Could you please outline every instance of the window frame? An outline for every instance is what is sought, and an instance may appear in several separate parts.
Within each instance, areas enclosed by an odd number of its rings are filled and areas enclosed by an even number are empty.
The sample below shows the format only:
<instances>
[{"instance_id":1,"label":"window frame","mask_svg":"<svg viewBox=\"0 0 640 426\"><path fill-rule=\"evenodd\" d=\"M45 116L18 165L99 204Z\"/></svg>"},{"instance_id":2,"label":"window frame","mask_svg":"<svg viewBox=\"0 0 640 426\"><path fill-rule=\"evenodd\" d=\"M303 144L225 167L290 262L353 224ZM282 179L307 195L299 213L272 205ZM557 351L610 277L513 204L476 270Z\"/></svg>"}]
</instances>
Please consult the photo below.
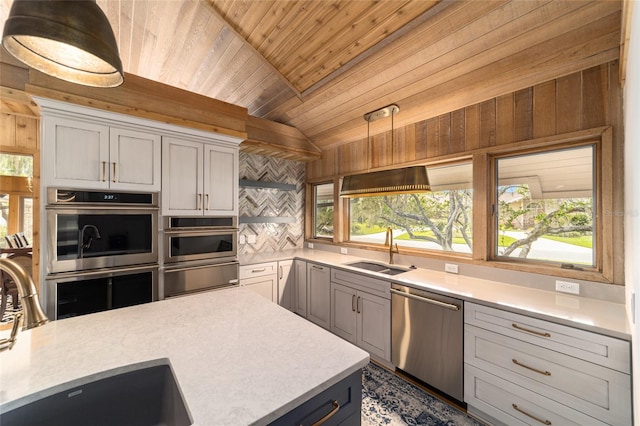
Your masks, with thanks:
<instances>
[{"instance_id":1,"label":"window frame","mask_svg":"<svg viewBox=\"0 0 640 426\"><path fill-rule=\"evenodd\" d=\"M336 215L337 205L335 197L335 181L322 181L320 182L316 182L309 185L309 189L310 199L312 200L309 218L310 218L310 227L309 227L311 239L323 241L334 241L336 238ZM323 185L329 185L329 184L333 185L333 191L334 195L333 200L333 221L334 223L332 236L319 236L316 234L317 226L316 228L317 212L317 187Z\"/></svg>"},{"instance_id":2,"label":"window frame","mask_svg":"<svg viewBox=\"0 0 640 426\"><path fill-rule=\"evenodd\" d=\"M404 248L400 251L407 255L437 260L457 262L502 269L619 285L624 283L624 264L620 260L624 251L623 231L624 205L622 190L622 174L620 170L621 154L620 147L614 145L613 129L610 125L584 130L520 141L502 145L474 149L460 154L434 158L430 161L419 162L428 166L472 160L473 174L473 248L471 257L458 253ZM556 263L552 265L505 259L493 258L494 236L494 199L492 158L573 147L582 145L595 145L595 212L596 220L595 229L596 267L589 269L563 269ZM305 235L307 241L375 251L384 251L389 249L379 244L352 243L345 240L349 224L348 200L338 198L341 176L334 175L307 182L307 200L312 194L312 184L334 182L334 241L313 238L311 220L313 206L306 202L307 222ZM418 162L395 163L395 167L418 164Z\"/></svg>"}]
</instances>

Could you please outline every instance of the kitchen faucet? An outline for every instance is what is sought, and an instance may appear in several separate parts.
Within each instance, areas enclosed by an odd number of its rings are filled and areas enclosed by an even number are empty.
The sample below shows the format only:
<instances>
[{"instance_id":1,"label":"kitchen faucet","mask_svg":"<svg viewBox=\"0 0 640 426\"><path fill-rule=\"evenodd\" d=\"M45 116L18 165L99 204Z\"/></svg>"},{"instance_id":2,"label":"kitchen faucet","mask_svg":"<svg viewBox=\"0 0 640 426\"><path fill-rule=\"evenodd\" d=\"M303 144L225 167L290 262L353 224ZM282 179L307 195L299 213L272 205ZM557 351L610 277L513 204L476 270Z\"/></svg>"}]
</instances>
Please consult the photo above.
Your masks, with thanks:
<instances>
[{"instance_id":1,"label":"kitchen faucet","mask_svg":"<svg viewBox=\"0 0 640 426\"><path fill-rule=\"evenodd\" d=\"M20 320L24 315L23 326L22 330L26 330L46 324L49 320L41 309L35 285L28 273L21 265L8 258L0 258L0 270L8 274L10 278L14 281L17 287L21 302L23 312L14 315L13 324L10 337L2 339L0 339L0 351L11 349L15 343L17 335ZM13 304L17 304L16 300Z\"/></svg>"},{"instance_id":2,"label":"kitchen faucet","mask_svg":"<svg viewBox=\"0 0 640 426\"><path fill-rule=\"evenodd\" d=\"M393 261L394 253L398 253L399 254L397 243L395 244L395 248L394 250L393 235L393 231L391 227L388 227L386 231L385 240L385 246L389 244L389 255L390 257L389 264L394 264L394 259Z\"/></svg>"},{"instance_id":3,"label":"kitchen faucet","mask_svg":"<svg viewBox=\"0 0 640 426\"><path fill-rule=\"evenodd\" d=\"M95 235L95 239L101 239L100 233L98 229L95 225L88 224L83 226L79 232L78 245L78 258L81 259L83 258L84 250L90 248L93 239L90 235L87 243L84 242L85 232L87 229L91 229Z\"/></svg>"}]
</instances>

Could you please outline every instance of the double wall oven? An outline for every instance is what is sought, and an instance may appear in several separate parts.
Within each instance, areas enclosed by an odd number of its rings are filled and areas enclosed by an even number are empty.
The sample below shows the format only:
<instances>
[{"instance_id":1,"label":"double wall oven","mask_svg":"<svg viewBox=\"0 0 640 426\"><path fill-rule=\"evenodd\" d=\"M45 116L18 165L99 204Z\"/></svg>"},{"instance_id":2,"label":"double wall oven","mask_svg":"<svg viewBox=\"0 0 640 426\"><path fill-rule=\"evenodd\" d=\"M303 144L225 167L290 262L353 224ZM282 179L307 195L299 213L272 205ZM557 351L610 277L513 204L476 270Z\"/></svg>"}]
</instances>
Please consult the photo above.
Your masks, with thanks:
<instances>
[{"instance_id":1,"label":"double wall oven","mask_svg":"<svg viewBox=\"0 0 640 426\"><path fill-rule=\"evenodd\" d=\"M237 217L199 217L165 217L163 221L163 244L164 248L163 265L163 297L171 297L201 291L238 285L239 263L237 259L237 250L238 236Z\"/></svg>"},{"instance_id":2,"label":"double wall oven","mask_svg":"<svg viewBox=\"0 0 640 426\"><path fill-rule=\"evenodd\" d=\"M46 209L47 221L47 244L46 251L47 269L45 289L46 309L50 318L58 319L154 301L158 299L159 264L158 241L158 193L124 192L48 188Z\"/></svg>"}]
</instances>

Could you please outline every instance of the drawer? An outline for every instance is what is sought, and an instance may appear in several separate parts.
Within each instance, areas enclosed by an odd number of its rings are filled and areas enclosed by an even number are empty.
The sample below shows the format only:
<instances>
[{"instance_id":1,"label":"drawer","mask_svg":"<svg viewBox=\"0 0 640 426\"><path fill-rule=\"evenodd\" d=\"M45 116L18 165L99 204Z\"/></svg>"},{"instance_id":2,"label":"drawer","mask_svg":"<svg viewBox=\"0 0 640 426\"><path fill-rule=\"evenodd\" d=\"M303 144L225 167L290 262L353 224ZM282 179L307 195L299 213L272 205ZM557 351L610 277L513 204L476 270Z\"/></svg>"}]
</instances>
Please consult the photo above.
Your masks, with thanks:
<instances>
[{"instance_id":1,"label":"drawer","mask_svg":"<svg viewBox=\"0 0 640 426\"><path fill-rule=\"evenodd\" d=\"M465 324L469 324L552 350L629 374L630 370L630 344L626 341L534 318L472 303L465 303Z\"/></svg>"},{"instance_id":2,"label":"drawer","mask_svg":"<svg viewBox=\"0 0 640 426\"><path fill-rule=\"evenodd\" d=\"M539 394L525 389L515 384L469 365L465 364L465 401L468 405L468 412L493 423L512 426L537 425L586 426L603 426L607 424Z\"/></svg>"},{"instance_id":3,"label":"drawer","mask_svg":"<svg viewBox=\"0 0 640 426\"><path fill-rule=\"evenodd\" d=\"M331 281L348 286L352 288L382 297L390 300L390 290L391 286L390 282L350 272L335 268L332 268L331 277Z\"/></svg>"},{"instance_id":4,"label":"drawer","mask_svg":"<svg viewBox=\"0 0 640 426\"><path fill-rule=\"evenodd\" d=\"M277 274L277 262L269 262L265 263L253 264L248 265L244 265L240 266L239 277L241 280L244 279L262 276L274 274Z\"/></svg>"},{"instance_id":5,"label":"drawer","mask_svg":"<svg viewBox=\"0 0 640 426\"><path fill-rule=\"evenodd\" d=\"M546 396L558 402L611 424L631 424L631 379L629 375L572 357L538 346L466 324L465 329L465 365L471 365L532 391Z\"/></svg>"}]
</instances>

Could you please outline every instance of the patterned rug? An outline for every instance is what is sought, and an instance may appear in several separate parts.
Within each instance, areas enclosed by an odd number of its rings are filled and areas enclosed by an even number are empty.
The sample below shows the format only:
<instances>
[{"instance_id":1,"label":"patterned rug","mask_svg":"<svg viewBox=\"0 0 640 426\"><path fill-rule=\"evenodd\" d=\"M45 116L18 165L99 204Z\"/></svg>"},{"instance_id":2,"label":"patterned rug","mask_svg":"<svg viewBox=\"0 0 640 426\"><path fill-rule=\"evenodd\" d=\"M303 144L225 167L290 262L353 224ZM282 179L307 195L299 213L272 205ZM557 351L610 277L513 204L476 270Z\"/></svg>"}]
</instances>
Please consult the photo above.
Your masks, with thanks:
<instances>
[{"instance_id":1,"label":"patterned rug","mask_svg":"<svg viewBox=\"0 0 640 426\"><path fill-rule=\"evenodd\" d=\"M432 396L419 388L388 371L370 362L363 370L363 377L362 426L368 426L389 425L393 426L412 425L445 426L483 426L480 422L468 416L458 409Z\"/></svg>"}]
</instances>

